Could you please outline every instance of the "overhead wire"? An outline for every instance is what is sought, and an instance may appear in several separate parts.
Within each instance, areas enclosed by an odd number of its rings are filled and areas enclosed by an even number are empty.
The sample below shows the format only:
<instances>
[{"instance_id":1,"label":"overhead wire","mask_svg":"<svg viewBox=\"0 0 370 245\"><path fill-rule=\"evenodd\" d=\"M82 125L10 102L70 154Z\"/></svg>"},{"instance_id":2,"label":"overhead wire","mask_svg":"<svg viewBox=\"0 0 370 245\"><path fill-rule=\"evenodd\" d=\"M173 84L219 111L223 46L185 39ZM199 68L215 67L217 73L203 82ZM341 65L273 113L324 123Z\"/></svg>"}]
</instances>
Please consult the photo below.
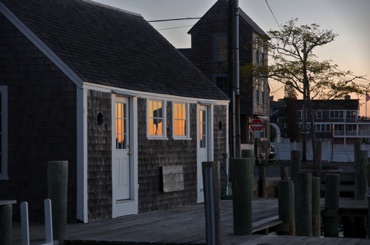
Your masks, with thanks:
<instances>
[{"instance_id":1,"label":"overhead wire","mask_svg":"<svg viewBox=\"0 0 370 245\"><path fill-rule=\"evenodd\" d=\"M277 19L273 11L268 2L268 0L265 0L266 3L274 19L280 30L281 30L281 27L278 21L277 20Z\"/></svg>"}]
</instances>

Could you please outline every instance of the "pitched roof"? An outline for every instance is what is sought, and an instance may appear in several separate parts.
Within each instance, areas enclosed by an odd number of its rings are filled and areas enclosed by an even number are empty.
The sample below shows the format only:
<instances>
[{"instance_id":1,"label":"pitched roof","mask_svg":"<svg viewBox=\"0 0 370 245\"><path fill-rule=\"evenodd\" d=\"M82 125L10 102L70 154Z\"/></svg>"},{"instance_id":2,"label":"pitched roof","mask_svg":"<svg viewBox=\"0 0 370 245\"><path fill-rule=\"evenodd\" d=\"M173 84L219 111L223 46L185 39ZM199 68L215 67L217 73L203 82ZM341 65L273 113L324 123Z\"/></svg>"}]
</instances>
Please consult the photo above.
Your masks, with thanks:
<instances>
[{"instance_id":1,"label":"pitched roof","mask_svg":"<svg viewBox=\"0 0 370 245\"><path fill-rule=\"evenodd\" d=\"M249 17L240 7L239 9L240 19L250 26L257 34L265 36L269 36ZM220 4L222 4L226 6L228 6L229 2L229 0L218 0L203 16L188 32L188 33L192 33L193 30L197 28L198 25L202 23L202 19L211 11L215 8Z\"/></svg>"},{"instance_id":2,"label":"pitched roof","mask_svg":"<svg viewBox=\"0 0 370 245\"><path fill-rule=\"evenodd\" d=\"M192 64L186 59L140 15L86 0L0 0L35 34L85 82L87 82L139 91L195 98L228 100L227 96L210 81Z\"/></svg>"}]
</instances>

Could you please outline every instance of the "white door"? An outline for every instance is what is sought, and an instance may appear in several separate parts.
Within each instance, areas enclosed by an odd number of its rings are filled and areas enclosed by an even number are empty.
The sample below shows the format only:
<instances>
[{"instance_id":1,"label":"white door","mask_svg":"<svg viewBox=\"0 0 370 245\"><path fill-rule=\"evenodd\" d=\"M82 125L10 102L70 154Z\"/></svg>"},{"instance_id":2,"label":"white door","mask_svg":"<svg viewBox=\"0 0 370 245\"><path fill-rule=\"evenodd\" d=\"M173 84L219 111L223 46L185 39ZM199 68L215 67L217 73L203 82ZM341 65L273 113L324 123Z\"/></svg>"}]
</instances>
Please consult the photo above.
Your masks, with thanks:
<instances>
[{"instance_id":1,"label":"white door","mask_svg":"<svg viewBox=\"0 0 370 245\"><path fill-rule=\"evenodd\" d=\"M112 168L113 200L113 204L122 201L127 200L131 198L131 187L132 181L130 180L131 174L130 156L131 154L130 143L129 126L129 109L128 98L120 97L116 97L114 106L113 133L113 164Z\"/></svg>"},{"instance_id":2,"label":"white door","mask_svg":"<svg viewBox=\"0 0 370 245\"><path fill-rule=\"evenodd\" d=\"M208 161L212 160L210 158L210 121L208 107L206 106L198 106L198 138L197 147L198 145L197 154L197 191L198 189L197 200L199 202L204 202L203 178L202 173L202 162Z\"/></svg>"}]
</instances>

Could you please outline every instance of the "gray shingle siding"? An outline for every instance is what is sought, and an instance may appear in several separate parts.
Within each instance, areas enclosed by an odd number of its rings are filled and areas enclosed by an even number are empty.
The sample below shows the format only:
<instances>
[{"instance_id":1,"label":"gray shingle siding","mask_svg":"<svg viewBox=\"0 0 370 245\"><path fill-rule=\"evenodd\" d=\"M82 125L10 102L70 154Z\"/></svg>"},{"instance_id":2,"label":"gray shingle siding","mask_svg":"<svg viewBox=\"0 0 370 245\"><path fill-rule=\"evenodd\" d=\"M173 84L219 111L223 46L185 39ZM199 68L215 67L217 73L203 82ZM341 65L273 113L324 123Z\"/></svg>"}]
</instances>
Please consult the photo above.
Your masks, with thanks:
<instances>
[{"instance_id":1,"label":"gray shingle siding","mask_svg":"<svg viewBox=\"0 0 370 245\"><path fill-rule=\"evenodd\" d=\"M8 181L0 181L0 199L14 199L19 202L28 201L30 210L30 220L43 220L43 199L47 197L47 183L46 174L48 161L65 160L69 161L68 200L68 219L74 219L76 211L76 159L76 89L74 84L56 67L7 20L0 14L0 86L8 86ZM19 209L14 208L14 216L19 218Z\"/></svg>"},{"instance_id":2,"label":"gray shingle siding","mask_svg":"<svg viewBox=\"0 0 370 245\"><path fill-rule=\"evenodd\" d=\"M88 103L88 118L87 122L88 130L88 211L89 221L93 221L111 218L112 212L112 127L111 94L97 91L89 90L87 99ZM98 125L97 120L98 113L102 113L104 121L102 125Z\"/></svg>"},{"instance_id":3,"label":"gray shingle siding","mask_svg":"<svg viewBox=\"0 0 370 245\"><path fill-rule=\"evenodd\" d=\"M190 131L192 140L173 140L172 135L172 102L167 102L167 132L168 140L147 140L146 113L146 99L138 99L138 120L139 130L138 135L139 153L138 169L139 181L139 212L144 212L159 209L164 209L181 205L184 205L196 202L197 194L197 181L196 168L197 164L196 149L197 130L196 121L196 104L190 104ZM161 190L161 166L168 165L182 165L184 173L184 191L165 193Z\"/></svg>"}]
</instances>

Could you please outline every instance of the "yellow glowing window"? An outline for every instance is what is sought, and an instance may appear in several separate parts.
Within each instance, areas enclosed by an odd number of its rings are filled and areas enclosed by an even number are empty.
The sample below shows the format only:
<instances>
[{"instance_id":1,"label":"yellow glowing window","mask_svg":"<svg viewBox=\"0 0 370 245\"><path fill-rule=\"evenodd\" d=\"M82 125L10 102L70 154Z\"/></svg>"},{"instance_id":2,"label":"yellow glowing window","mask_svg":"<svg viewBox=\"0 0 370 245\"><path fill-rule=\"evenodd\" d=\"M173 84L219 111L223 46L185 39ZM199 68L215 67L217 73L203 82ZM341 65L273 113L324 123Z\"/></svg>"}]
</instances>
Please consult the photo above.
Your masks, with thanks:
<instances>
[{"instance_id":1,"label":"yellow glowing window","mask_svg":"<svg viewBox=\"0 0 370 245\"><path fill-rule=\"evenodd\" d=\"M164 102L160 100L148 100L147 110L148 116L148 135L151 136L164 136L164 113L163 108Z\"/></svg>"},{"instance_id":2,"label":"yellow glowing window","mask_svg":"<svg viewBox=\"0 0 370 245\"><path fill-rule=\"evenodd\" d=\"M200 110L199 113L199 142L200 148L206 148L207 136L206 131L207 133L206 124L207 126L206 117L206 111L204 110Z\"/></svg>"},{"instance_id":3,"label":"yellow glowing window","mask_svg":"<svg viewBox=\"0 0 370 245\"><path fill-rule=\"evenodd\" d=\"M126 138L127 131L126 114L126 105L125 103L117 102L115 105L115 113L116 137L116 149L126 149L127 145Z\"/></svg>"},{"instance_id":4,"label":"yellow glowing window","mask_svg":"<svg viewBox=\"0 0 370 245\"><path fill-rule=\"evenodd\" d=\"M173 129L174 137L184 137L188 136L187 121L188 114L187 111L187 104L185 103L174 103L173 108Z\"/></svg>"}]
</instances>

